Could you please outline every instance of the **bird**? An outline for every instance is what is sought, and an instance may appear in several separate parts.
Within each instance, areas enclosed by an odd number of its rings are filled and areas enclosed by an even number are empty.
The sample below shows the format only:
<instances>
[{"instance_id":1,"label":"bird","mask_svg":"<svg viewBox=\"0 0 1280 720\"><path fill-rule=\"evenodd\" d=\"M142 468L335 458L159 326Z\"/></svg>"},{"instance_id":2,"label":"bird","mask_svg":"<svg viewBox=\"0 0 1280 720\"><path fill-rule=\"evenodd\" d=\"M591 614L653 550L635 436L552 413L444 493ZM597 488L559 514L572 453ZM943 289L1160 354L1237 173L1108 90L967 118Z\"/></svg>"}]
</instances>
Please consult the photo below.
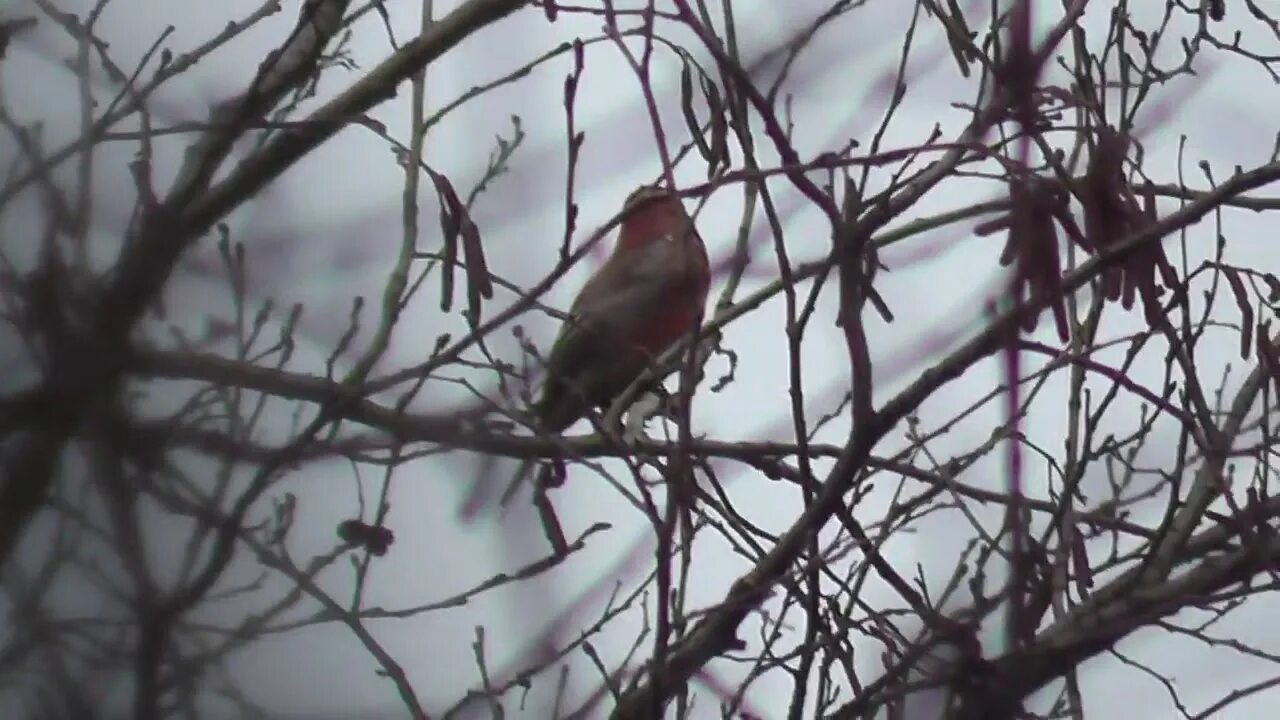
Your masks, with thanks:
<instances>
[{"instance_id":1,"label":"bird","mask_svg":"<svg viewBox=\"0 0 1280 720\"><path fill-rule=\"evenodd\" d=\"M531 412L539 430L549 433L561 433L595 408L605 409L669 348L700 327L710 283L710 269L705 245L678 195L660 187L645 184L632 192L624 202L615 246L610 256L578 293L548 355L545 380Z\"/></svg>"},{"instance_id":2,"label":"bird","mask_svg":"<svg viewBox=\"0 0 1280 720\"><path fill-rule=\"evenodd\" d=\"M535 433L558 435L597 408L606 408L668 349L700 327L710 284L710 268L705 245L677 194L657 186L643 185L628 195L619 214L618 238L609 257L579 291L547 357L545 379L526 419ZM460 512L463 520L475 518L486 501L485 483L476 484ZM552 461L552 467L544 465L534 485L541 490L563 481L563 464ZM527 459L519 468L498 505L504 508L536 463Z\"/></svg>"}]
</instances>

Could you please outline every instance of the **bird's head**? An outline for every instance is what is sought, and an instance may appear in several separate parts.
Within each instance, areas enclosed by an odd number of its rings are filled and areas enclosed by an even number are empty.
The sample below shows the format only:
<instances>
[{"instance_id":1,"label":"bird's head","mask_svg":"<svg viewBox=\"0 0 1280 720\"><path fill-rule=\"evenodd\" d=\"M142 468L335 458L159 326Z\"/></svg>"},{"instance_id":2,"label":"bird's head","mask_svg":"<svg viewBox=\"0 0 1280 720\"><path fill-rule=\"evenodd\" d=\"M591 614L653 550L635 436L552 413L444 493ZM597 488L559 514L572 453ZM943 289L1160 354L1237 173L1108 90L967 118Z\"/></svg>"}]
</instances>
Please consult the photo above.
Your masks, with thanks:
<instances>
[{"instance_id":1,"label":"bird's head","mask_svg":"<svg viewBox=\"0 0 1280 720\"><path fill-rule=\"evenodd\" d=\"M621 250L636 248L672 235L680 235L688 231L692 222L678 196L664 188L646 185L638 188L629 195L624 203L617 248Z\"/></svg>"},{"instance_id":2,"label":"bird's head","mask_svg":"<svg viewBox=\"0 0 1280 720\"><path fill-rule=\"evenodd\" d=\"M630 193L624 202L624 209L632 209L649 202L660 200L679 200L668 190L659 186L649 185L641 185Z\"/></svg>"}]
</instances>

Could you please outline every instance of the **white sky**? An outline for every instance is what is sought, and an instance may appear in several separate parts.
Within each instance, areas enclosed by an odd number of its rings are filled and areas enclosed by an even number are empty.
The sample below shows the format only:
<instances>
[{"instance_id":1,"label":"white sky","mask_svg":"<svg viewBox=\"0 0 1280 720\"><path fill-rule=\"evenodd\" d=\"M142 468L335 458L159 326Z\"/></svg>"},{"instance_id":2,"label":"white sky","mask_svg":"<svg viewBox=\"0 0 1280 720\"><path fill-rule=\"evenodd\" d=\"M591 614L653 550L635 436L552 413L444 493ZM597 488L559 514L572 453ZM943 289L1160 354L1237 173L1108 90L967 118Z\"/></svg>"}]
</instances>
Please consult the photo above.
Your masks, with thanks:
<instances>
[{"instance_id":1,"label":"white sky","mask_svg":"<svg viewBox=\"0 0 1280 720\"><path fill-rule=\"evenodd\" d=\"M367 130L352 127L303 161L228 222L234 238L247 244L253 296L306 304L296 371L316 371L345 325L353 295L376 301L399 242L402 172L385 143ZM639 545L647 564L653 540L643 519L604 484L584 472L555 497L570 538L603 517L615 526L554 572L446 611L369 625L406 671L427 708L446 708L478 680L471 646L476 625L485 625L489 668L503 668L541 621L596 586ZM492 271L525 287L551 270L562 232L565 151L562 82L572 63L567 54L448 116L428 137L427 161L465 193L478 178L498 134L509 138L514 113L527 136L511 167L475 208ZM368 604L399 608L440 599L544 555L544 543L530 508L519 507L482 525L459 527L453 515L475 473L475 457L457 453L413 462L396 476L389 519L397 544L374 566ZM965 223L887 251L879 288L898 317L892 325L869 320L879 403L913 379L936 356L938 340L977 329L1002 276L994 261L1004 237L976 238ZM1181 138L1188 185L1207 187L1195 163L1210 162L1217 179L1268 160L1280 98L1272 81L1252 65L1219 55L1194 84L1182 79L1155 90L1164 116L1139 126L1150 173L1158 182L1175 182ZM802 158L839 145L851 135L866 144L879 121L912 4L882 0L855 11L823 32L793 71L795 137ZM236 677L266 706L291 717L397 716L395 693L348 630L333 624L266 640L235 660ZM613 44L592 43L578 95L578 126L587 133L578 170L579 240L614 213L630 187L653 178L659 168L634 77ZM738 380L722 393L702 392L695 406L694 431L715 439L789 439L782 303L775 301L729 330L726 344L739 354ZM430 68L428 94L432 108L511 70L562 41L599 35L600 18L567 14L550 26L540 11L528 8L468 41ZM71 46L48 23L13 46L0 68L4 100L21 121L43 120L49 148L76 131L74 78L57 66ZM924 19L907 73L909 90L883 147L922 143L937 122L945 139L957 135L968 117L950 104L973 101L974 83L960 77L934 22ZM130 68L167 24L175 27L168 46L182 52L255 6L256 2L178 3L157 0L114 0L100 22L117 63ZM1147 629L1117 647L1171 677L1192 712L1274 671L1245 657ZM201 119L210 103L231 95L295 20L298 2L162 91L153 109L156 124ZM272 495L299 494L299 525L290 545L296 559L330 548L336 523L353 512L356 494L351 465L333 461L292 474ZM1086 664L1081 677L1089 718L1172 717L1175 712L1161 684L1108 656ZM169 321L198 335L207 318L230 312L211 241L192 253L167 298ZM971 527L953 511L924 521L925 532L898 537L885 550L905 575L919 562L933 589L945 582ZM805 343L804 373L811 418L828 412L840 398L820 392L846 383L847 364L829 293ZM744 56L769 48L825 8L821 1L735 2ZM460 316L441 314L433 285L407 309L381 371L420 362L440 332L465 333ZM801 507L797 491L718 464L736 505L760 526L781 531ZM133 197L125 165L137 150L135 142L107 145L99 164L100 251L112 252ZM709 532L698 549L691 608L715 603L747 565ZM1265 216L1236 211L1222 217L1229 261L1275 269L1277 256ZM932 428L989 388L1002 372L995 361L980 364L926 402L920 417ZM714 197L697 221L714 259L728 258L740 209L740 194L728 190ZM1221 621L1219 636L1241 636L1263 650L1280 651L1271 605L1257 600ZM818 213L806 207L785 226L792 260L820 257L829 244ZM687 138L677 98L678 65L659 52L653 70L667 132L675 141ZM999 196L993 183L950 182L920 202L916 214L928 214ZM979 445L1003 415L995 402L932 447L943 458ZM363 71L391 51L381 21L372 13L356 27L350 50ZM1060 454L1066 404L1045 399L1024 428L1042 446ZM1202 345L1203 376L1215 385L1226 362L1241 376L1235 338L1223 332L1222 343ZM752 687L748 705L776 718L791 689L776 676ZM596 643L606 662L618 660L638 626L634 612ZM404 139L409 115L408 87L372 114ZM415 35L419 4L402 0L386 3L398 41ZM771 280L777 271L768 240L761 234L745 290ZM437 411L467 397L458 386L435 382L413 407ZM973 484L1002 489L1003 456L999 452L965 476ZM554 685L554 672L540 676L523 713L508 703L512 716L538 717ZM580 653L574 657L570 697L582 698L598 678ZM564 309L587 274L585 266L569 274L544 300ZM1257 718L1277 697L1265 693L1234 706L1223 718ZM556 324L532 313L519 321L541 347L548 347ZM159 144L158 181L173 176L182 139ZM1212 249L1210 219L1190 233L1191 266ZM1140 318L1109 311L1104 338L1139 328ZM1257 47L1269 40L1233 3L1229 17ZM350 584L349 565L339 561L321 583L340 596ZM322 99L342 90L359 72L332 71L321 82ZM437 235L434 201L424 189L422 233L428 241ZM1130 400L1110 419L1117 430L1133 427L1138 407ZM512 359L519 350L508 331L493 336L492 351ZM1158 377L1161 357L1151 352L1134 367L1137 377ZM796 208L797 194L784 180L770 183L784 208ZM872 521L888 496L874 493L856 511ZM253 563L244 557L227 582L244 582L257 575ZM30 212L2 215L6 236L32 218ZM897 602L888 589L869 582L866 601ZM682 184L704 180L702 165L690 164L678 173ZM1096 2L1087 26L1100 35L1107 3ZM879 648L868 645L859 660L868 673L878 664ZM1027 456L1029 491L1035 492L1043 467ZM1044 392L1066 399L1066 375L1059 375ZM378 470L359 472L367 494L378 489ZM251 608L270 602L282 588L270 582ZM1147 447L1140 461L1160 466L1163 447ZM743 670L722 660L710 667L732 679ZM229 622L245 609L223 606L210 613ZM821 437L838 443L848 427L838 422ZM632 564L619 578L629 590L637 579ZM486 316L513 299L500 290ZM500 484L513 467L505 462L491 471ZM1052 343L1051 323L1042 318L1038 336ZM598 613L604 598L594 596L582 617ZM7 241L5 250L19 256L33 248ZM903 444L901 427L886 439L886 448ZM79 13L87 3L65 1L58 6ZM272 412L286 422L292 409L281 405ZM695 717L711 717L711 695ZM753 620L740 635L751 639L759 626ZM974 506L974 512L995 519L997 510ZM437 1L437 16L459 4ZM19 0L0 12L22 12ZM1098 358L1117 362L1121 349Z\"/></svg>"}]
</instances>

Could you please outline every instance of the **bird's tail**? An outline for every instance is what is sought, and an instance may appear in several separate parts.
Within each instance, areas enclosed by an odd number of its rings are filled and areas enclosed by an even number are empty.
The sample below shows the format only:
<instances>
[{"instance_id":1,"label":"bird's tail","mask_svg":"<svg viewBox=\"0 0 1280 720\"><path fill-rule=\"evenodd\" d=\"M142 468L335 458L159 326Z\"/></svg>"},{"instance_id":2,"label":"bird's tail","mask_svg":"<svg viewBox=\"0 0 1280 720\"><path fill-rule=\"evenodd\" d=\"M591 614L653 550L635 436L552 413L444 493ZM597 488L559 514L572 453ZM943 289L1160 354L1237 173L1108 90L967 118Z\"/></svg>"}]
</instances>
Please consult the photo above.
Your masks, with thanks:
<instances>
[{"instance_id":1,"label":"bird's tail","mask_svg":"<svg viewBox=\"0 0 1280 720\"><path fill-rule=\"evenodd\" d=\"M556 553L568 552L568 545L559 521L546 490L564 483L564 463L556 460L546 461L526 459L521 462L517 471L497 504L501 511L507 507L513 497L527 484L532 488L532 503L537 511L547 539ZM474 521L486 507L492 505L493 483L477 482L460 509L459 516L465 522ZM537 471L532 484L526 481L533 475L535 466Z\"/></svg>"},{"instance_id":2,"label":"bird's tail","mask_svg":"<svg viewBox=\"0 0 1280 720\"><path fill-rule=\"evenodd\" d=\"M492 467L483 467L479 473L478 481L473 483L459 510L459 518L465 522L475 521L486 509L495 505L500 509L505 509L513 498L532 475L539 461L532 459L521 460L516 472L509 481L506 488L495 501L497 490L496 483L484 480L494 474Z\"/></svg>"}]
</instances>

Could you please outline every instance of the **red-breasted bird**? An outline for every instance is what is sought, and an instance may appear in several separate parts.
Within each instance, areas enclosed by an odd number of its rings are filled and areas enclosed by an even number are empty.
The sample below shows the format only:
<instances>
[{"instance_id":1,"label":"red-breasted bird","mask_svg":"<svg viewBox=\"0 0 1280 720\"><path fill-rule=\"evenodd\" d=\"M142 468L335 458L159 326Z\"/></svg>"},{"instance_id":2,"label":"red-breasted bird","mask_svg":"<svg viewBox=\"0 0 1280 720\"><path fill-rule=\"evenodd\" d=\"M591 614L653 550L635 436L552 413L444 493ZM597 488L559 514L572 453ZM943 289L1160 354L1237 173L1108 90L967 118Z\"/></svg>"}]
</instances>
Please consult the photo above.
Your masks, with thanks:
<instances>
[{"instance_id":1,"label":"red-breasted bird","mask_svg":"<svg viewBox=\"0 0 1280 720\"><path fill-rule=\"evenodd\" d=\"M551 350L547 365L547 376L532 413L543 431L559 433L587 414L592 407L605 408L671 346L700 325L709 288L710 274L706 249L680 199L667 190L644 185L630 194L624 204L617 241L612 254L580 291Z\"/></svg>"},{"instance_id":2,"label":"red-breasted bird","mask_svg":"<svg viewBox=\"0 0 1280 720\"><path fill-rule=\"evenodd\" d=\"M624 203L616 245L611 255L578 294L550 352L547 364L547 375L530 416L538 431L559 434L595 407L605 408L675 343L700 326L710 282L709 265L705 247L680 199L666 190L644 185L630 194ZM486 484L479 483L463 505L462 518L472 518L487 502ZM500 503L504 506L533 465L525 461ZM537 482L543 486L554 484L547 467Z\"/></svg>"}]
</instances>

